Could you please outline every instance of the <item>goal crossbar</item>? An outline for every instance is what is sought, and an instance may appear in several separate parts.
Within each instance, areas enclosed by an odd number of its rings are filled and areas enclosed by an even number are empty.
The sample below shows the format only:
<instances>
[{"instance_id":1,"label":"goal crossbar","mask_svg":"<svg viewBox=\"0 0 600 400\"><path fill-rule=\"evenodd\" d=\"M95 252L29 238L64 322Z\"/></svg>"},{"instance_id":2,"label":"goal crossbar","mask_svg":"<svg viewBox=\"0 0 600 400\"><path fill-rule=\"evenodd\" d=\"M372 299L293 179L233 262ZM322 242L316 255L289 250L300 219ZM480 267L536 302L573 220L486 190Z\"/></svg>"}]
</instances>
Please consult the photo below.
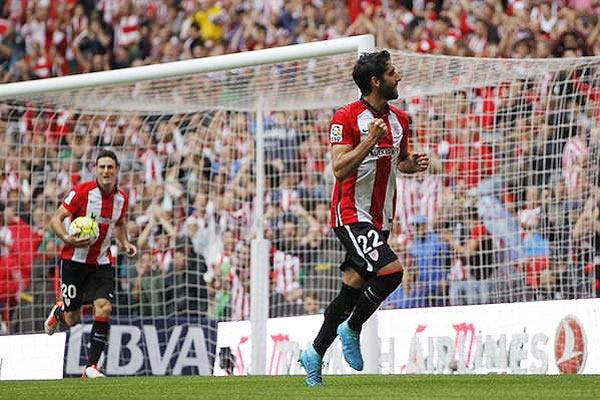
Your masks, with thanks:
<instances>
[{"instance_id":1,"label":"goal crossbar","mask_svg":"<svg viewBox=\"0 0 600 400\"><path fill-rule=\"evenodd\" d=\"M110 86L148 80L171 78L193 74L215 72L239 68L286 62L295 60L341 54L374 47L374 37L369 34L349 37L259 50L249 52L237 53L158 64L115 70L73 75L39 80L19 82L0 85L0 100L49 92L81 89L100 86Z\"/></svg>"}]
</instances>

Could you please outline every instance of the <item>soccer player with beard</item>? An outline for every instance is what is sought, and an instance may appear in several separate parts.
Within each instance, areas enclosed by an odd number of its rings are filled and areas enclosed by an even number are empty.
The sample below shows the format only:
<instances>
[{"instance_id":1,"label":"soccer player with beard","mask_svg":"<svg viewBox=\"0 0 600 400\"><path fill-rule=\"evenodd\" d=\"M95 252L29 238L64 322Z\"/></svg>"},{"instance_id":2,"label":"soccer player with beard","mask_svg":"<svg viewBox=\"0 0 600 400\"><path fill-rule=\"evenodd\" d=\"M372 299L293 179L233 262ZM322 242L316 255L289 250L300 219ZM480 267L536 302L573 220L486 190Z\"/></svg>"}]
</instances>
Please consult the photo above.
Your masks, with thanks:
<instances>
[{"instance_id":1,"label":"soccer player with beard","mask_svg":"<svg viewBox=\"0 0 600 400\"><path fill-rule=\"evenodd\" d=\"M111 265L109 248L111 244L113 228L118 245L132 258L138 251L129 241L126 229L128 202L128 196L117 187L118 175L120 167L116 154L109 150L101 150L96 159L96 179L76 186L67 196L53 215L49 223L50 227L65 244L61 256L61 283L62 299L51 310L44 324L46 333L51 335L58 330L61 325L72 326L80 320L82 304L92 303L94 310L94 321L92 327L88 363L83 373L82 378L101 378L105 376L96 366L108 339L115 284L115 268ZM89 238L79 238L68 233L63 222L69 216L72 220L81 216L87 216L95 219L99 227L99 236L94 242Z\"/></svg>"},{"instance_id":2,"label":"soccer player with beard","mask_svg":"<svg viewBox=\"0 0 600 400\"><path fill-rule=\"evenodd\" d=\"M361 55L354 66L353 77L362 94L360 99L341 108L333 116L329 132L334 175L336 179L331 206L331 226L346 251L346 256L341 266L343 274L341 291L324 312L324 322L312 345L302 353L299 360L307 372L306 384L310 386L322 385L322 360L325 353L336 337L340 337L344 358L352 368L359 371L363 369L363 360L360 347L360 334L362 325L374 313L385 298L395 290L402 281L403 269L396 255L387 242L394 216L396 196L396 170L410 174L424 171L428 168L429 160L425 154L408 152L408 139L410 134L409 117L405 112L389 104L388 101L398 98L397 85L401 77L392 62L388 51L383 50Z\"/></svg>"}]
</instances>

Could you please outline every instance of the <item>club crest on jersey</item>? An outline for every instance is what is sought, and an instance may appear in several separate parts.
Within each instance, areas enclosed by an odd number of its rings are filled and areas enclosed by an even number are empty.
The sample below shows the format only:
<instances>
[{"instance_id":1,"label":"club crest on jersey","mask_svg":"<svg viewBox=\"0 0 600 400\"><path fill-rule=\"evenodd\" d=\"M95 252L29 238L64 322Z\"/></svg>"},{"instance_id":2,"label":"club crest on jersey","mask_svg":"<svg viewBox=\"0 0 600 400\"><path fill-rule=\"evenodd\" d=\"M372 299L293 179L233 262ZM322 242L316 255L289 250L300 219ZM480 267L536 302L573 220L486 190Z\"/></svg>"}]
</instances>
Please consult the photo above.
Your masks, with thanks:
<instances>
[{"instance_id":1,"label":"club crest on jersey","mask_svg":"<svg viewBox=\"0 0 600 400\"><path fill-rule=\"evenodd\" d=\"M343 139L343 134L342 136L343 130L343 125L339 124L332 124L330 130L330 142L333 143L338 143L342 141Z\"/></svg>"},{"instance_id":2,"label":"club crest on jersey","mask_svg":"<svg viewBox=\"0 0 600 400\"><path fill-rule=\"evenodd\" d=\"M375 249L368 254L370 258L374 261L377 261L379 257L379 254L377 249Z\"/></svg>"},{"instance_id":3,"label":"club crest on jersey","mask_svg":"<svg viewBox=\"0 0 600 400\"><path fill-rule=\"evenodd\" d=\"M65 204L70 205L76 193L76 192L72 190L69 193L66 197L64 201Z\"/></svg>"}]
</instances>

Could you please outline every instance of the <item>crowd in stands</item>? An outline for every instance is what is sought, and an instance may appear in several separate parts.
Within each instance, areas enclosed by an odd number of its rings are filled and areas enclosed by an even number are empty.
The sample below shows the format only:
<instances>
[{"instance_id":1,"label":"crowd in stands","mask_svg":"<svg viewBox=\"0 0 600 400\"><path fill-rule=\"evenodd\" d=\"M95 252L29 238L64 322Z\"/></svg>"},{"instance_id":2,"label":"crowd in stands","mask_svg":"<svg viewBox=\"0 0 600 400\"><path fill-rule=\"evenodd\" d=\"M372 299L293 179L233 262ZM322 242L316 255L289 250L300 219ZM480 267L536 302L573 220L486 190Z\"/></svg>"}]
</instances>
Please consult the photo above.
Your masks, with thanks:
<instances>
[{"instance_id":1,"label":"crowd in stands","mask_svg":"<svg viewBox=\"0 0 600 400\"><path fill-rule=\"evenodd\" d=\"M240 112L207 112L158 116L68 114L30 109L15 111L2 106L0 116L0 304L4 331L40 331L45 314L57 296L59 241L46 229L50 216L72 185L92 177L94 156L102 146L115 148L122 162L120 185L130 196L129 234L139 247L139 258L116 257L118 284L115 314L129 316L192 315L225 320L250 318L250 242L254 237L254 116ZM516 82L493 88L470 89L443 96L429 96L404 104L413 119L414 147L429 152L433 162L429 172L417 178L399 177L398 213L390 242L405 264L405 282L384 305L390 308L434 306L594 296L600 289L593 277L600 279L599 250L600 240L598 162L600 155L600 90L586 72L563 78L568 84L553 86L544 81ZM600 54L600 25L598 1L393 1L266 0L262 1L125 1L0 1L0 82L43 78L223 54L366 33L375 34L378 46L426 53L484 57L570 57ZM328 225L331 178L326 132L333 110L271 112L265 119L266 190L264 224L266 237L272 242L270 316L319 313L337 291L342 250Z\"/></svg>"},{"instance_id":2,"label":"crowd in stands","mask_svg":"<svg viewBox=\"0 0 600 400\"><path fill-rule=\"evenodd\" d=\"M505 0L501 1L437 0L258 0L103 0L99 1L49 0L6 0L0 2L0 82L44 78L224 54L367 33L375 35L378 46L426 53L484 57L555 57L600 55L598 2L594 0Z\"/></svg>"}]
</instances>

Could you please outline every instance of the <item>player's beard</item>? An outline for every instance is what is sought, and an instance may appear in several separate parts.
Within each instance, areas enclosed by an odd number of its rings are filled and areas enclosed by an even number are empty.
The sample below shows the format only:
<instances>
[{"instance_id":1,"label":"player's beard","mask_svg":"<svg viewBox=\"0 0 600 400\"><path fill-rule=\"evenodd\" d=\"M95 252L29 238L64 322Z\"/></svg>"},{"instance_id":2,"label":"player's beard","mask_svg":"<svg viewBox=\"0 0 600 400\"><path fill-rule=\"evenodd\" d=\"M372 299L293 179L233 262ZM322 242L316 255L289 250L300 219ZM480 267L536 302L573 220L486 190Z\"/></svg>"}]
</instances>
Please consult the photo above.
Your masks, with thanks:
<instances>
[{"instance_id":1,"label":"player's beard","mask_svg":"<svg viewBox=\"0 0 600 400\"><path fill-rule=\"evenodd\" d=\"M382 97L387 101L397 99L399 96L397 89L396 84L392 85L384 82L383 86L381 88Z\"/></svg>"}]
</instances>

